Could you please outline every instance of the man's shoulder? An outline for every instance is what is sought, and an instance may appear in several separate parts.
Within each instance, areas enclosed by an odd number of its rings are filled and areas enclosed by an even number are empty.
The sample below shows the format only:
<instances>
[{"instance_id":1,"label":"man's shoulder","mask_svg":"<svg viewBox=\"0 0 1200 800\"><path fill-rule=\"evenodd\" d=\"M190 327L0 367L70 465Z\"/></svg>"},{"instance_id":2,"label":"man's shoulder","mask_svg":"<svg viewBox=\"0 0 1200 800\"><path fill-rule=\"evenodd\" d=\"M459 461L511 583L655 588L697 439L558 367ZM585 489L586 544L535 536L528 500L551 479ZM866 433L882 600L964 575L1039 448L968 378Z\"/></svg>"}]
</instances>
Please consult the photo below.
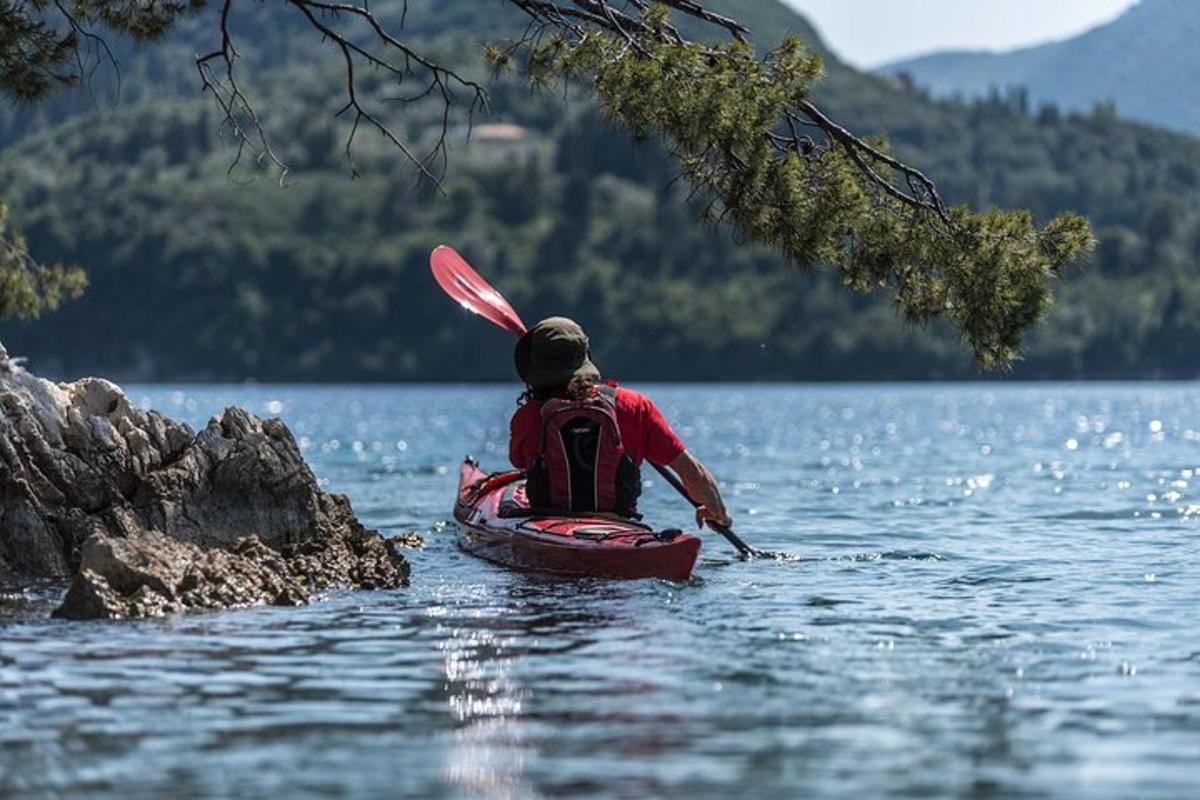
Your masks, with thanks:
<instances>
[{"instance_id":1,"label":"man's shoulder","mask_svg":"<svg viewBox=\"0 0 1200 800\"><path fill-rule=\"evenodd\" d=\"M540 412L540 405L531 399L518 406L514 412L512 417L514 421L520 420L524 420L528 418L536 418Z\"/></svg>"},{"instance_id":2,"label":"man's shoulder","mask_svg":"<svg viewBox=\"0 0 1200 800\"><path fill-rule=\"evenodd\" d=\"M654 407L652 401L645 395L635 390L627 388L622 386L618 386L614 381L609 384L616 390L616 402L619 408L634 410L641 410Z\"/></svg>"}]
</instances>

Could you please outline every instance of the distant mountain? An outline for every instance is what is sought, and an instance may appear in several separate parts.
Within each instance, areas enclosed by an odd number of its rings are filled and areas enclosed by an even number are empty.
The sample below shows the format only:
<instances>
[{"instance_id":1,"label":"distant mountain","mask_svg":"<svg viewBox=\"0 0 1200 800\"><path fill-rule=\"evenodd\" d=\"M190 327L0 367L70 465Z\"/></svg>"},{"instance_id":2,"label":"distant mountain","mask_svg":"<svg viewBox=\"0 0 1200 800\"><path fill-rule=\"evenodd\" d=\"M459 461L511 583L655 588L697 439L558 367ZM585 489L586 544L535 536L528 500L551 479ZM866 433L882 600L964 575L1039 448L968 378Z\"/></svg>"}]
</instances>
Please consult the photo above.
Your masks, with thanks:
<instances>
[{"instance_id":1,"label":"distant mountain","mask_svg":"<svg viewBox=\"0 0 1200 800\"><path fill-rule=\"evenodd\" d=\"M1070 110L1089 110L1098 103L1113 103L1121 116L1193 133L1200 133L1200 8L1197 0L1143 0L1115 21L1068 40L1006 52L942 52L885 65L879 72L894 76L907 73L917 85L939 96L983 97L996 90L1003 94L1017 87L1027 88L1032 104L1053 103Z\"/></svg>"}]
</instances>

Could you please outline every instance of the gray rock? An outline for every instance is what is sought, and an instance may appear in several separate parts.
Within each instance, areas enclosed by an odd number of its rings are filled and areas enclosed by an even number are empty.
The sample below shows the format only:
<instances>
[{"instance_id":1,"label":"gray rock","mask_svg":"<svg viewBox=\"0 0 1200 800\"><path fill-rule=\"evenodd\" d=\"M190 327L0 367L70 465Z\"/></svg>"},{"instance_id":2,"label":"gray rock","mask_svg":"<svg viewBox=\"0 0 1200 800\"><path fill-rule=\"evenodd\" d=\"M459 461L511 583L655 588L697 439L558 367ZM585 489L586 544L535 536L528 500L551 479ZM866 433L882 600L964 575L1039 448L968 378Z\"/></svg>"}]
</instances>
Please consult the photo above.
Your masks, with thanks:
<instances>
[{"instance_id":1,"label":"gray rock","mask_svg":"<svg viewBox=\"0 0 1200 800\"><path fill-rule=\"evenodd\" d=\"M361 527L345 497L322 492L286 426L279 420L262 421L240 408L228 408L199 433L156 412L134 409L117 385L95 377L60 385L34 376L0 349L0 581L8 585L38 578L74 579L60 615L74 618L147 616L194 608L307 601L310 590L337 586L379 588L406 585L409 566L395 544Z\"/></svg>"},{"instance_id":2,"label":"gray rock","mask_svg":"<svg viewBox=\"0 0 1200 800\"><path fill-rule=\"evenodd\" d=\"M299 605L307 601L309 595L305 586L291 577L282 558L256 540L247 539L244 553L239 546L229 551L203 548L176 540L155 531L139 531L123 538L94 533L81 547L81 567L61 606L54 612L54 616L75 619L152 617L192 609L211 609L260 604Z\"/></svg>"},{"instance_id":3,"label":"gray rock","mask_svg":"<svg viewBox=\"0 0 1200 800\"><path fill-rule=\"evenodd\" d=\"M374 533L339 531L322 540L311 539L299 545L285 545L281 551L267 546L255 536L242 537L227 549L203 547L177 540L153 530L142 530L120 538L96 533L82 543L80 568L66 596L53 616L72 619L119 619L149 617L184 611L255 605L300 605L309 601L312 591L335 587L390 588L407 584L408 566L396 543Z\"/></svg>"}]
</instances>

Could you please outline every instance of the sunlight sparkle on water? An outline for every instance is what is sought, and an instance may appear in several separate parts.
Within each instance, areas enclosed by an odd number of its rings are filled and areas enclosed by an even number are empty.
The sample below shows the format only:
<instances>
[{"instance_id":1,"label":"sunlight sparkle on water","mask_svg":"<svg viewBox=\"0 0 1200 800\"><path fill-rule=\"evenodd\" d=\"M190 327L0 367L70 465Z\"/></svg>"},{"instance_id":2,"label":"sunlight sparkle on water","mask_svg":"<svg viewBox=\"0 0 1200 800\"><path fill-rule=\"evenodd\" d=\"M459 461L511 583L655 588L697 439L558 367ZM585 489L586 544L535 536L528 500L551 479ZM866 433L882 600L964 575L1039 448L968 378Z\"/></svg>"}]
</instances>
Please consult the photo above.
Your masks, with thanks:
<instances>
[{"instance_id":1,"label":"sunlight sparkle on water","mask_svg":"<svg viewBox=\"0 0 1200 800\"><path fill-rule=\"evenodd\" d=\"M0 663L1 773L16 796L281 796L555 797L582 791L601 796L796 797L797 774L813 796L1038 797L1193 797L1200 740L1193 711L1200 693L1194 650L1200 638L1200 560L1193 558L1200 529L1200 392L1181 384L989 386L797 386L645 387L728 490L739 535L771 556L742 562L723 539L707 533L695 579L685 584L568 581L509 572L458 552L451 515L458 457L471 451L499 469L518 387L133 387L133 395L197 428L230 403L281 414L324 487L348 495L364 524L388 535L422 531L427 548L411 552L412 587L394 593L329 593L308 608L254 609L124 625L23 622L3 628ZM691 510L647 473L641 511L657 526L691 527Z\"/></svg>"}]
</instances>

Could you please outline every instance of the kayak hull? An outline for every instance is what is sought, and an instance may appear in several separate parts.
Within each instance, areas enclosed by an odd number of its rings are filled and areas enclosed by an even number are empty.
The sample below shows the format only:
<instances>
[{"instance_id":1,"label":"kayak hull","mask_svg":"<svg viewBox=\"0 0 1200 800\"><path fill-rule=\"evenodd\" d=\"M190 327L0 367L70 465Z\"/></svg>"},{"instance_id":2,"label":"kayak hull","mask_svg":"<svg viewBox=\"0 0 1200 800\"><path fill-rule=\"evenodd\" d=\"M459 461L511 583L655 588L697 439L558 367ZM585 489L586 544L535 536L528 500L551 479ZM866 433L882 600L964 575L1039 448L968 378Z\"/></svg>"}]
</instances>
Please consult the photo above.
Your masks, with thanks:
<instances>
[{"instance_id":1,"label":"kayak hull","mask_svg":"<svg viewBox=\"0 0 1200 800\"><path fill-rule=\"evenodd\" d=\"M510 472L487 475L470 459L462 464L455 513L459 529L459 545L465 552L515 570L615 579L659 578L684 582L690 577L700 549L699 538L676 531L656 531L635 521L607 514L573 516L539 515L529 510L520 473Z\"/></svg>"}]
</instances>

